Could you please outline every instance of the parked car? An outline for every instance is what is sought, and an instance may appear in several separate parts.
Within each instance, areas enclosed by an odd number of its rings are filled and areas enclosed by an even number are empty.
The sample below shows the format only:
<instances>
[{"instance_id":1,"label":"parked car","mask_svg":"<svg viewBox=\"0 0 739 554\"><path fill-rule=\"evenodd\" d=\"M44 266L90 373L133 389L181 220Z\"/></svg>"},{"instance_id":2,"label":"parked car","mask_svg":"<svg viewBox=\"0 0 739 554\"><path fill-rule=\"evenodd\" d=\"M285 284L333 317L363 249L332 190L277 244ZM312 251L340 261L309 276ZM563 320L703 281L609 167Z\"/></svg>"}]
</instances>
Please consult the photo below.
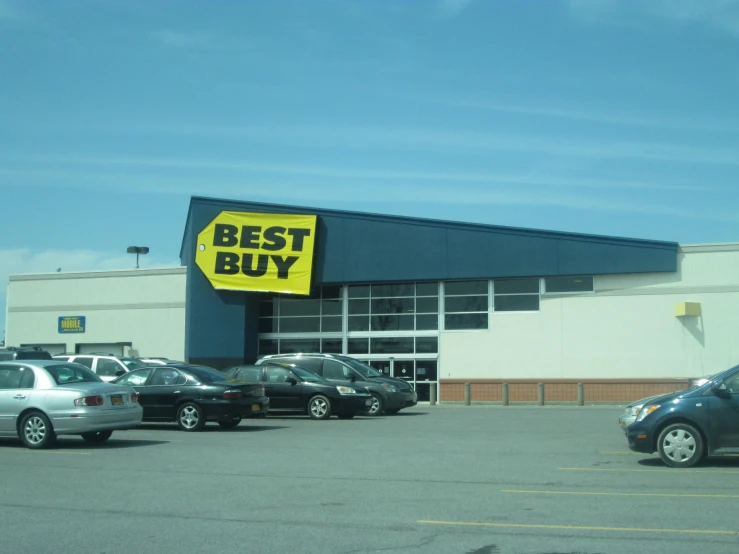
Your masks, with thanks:
<instances>
[{"instance_id":1,"label":"parked car","mask_svg":"<svg viewBox=\"0 0 739 554\"><path fill-rule=\"evenodd\" d=\"M229 375L239 379L264 383L266 394L270 399L271 411L282 411L306 413L313 419L329 419L333 413L340 419L352 419L355 415L366 413L372 404L372 397L366 388L355 385L350 386L334 384L313 372L294 364L275 362L266 362L260 365L235 366L224 370Z\"/></svg>"},{"instance_id":2,"label":"parked car","mask_svg":"<svg viewBox=\"0 0 739 554\"><path fill-rule=\"evenodd\" d=\"M182 430L189 431L201 431L207 421L217 421L222 428L231 428L237 426L244 418L265 417L269 409L271 401L265 396L264 385L260 383L249 383L231 378L225 374L207 366L181 364L174 366L147 367L131 371L113 382L131 387L139 394L139 402L144 409L143 421L175 421Z\"/></svg>"},{"instance_id":3,"label":"parked car","mask_svg":"<svg viewBox=\"0 0 739 554\"><path fill-rule=\"evenodd\" d=\"M158 366L176 364L184 364L184 362L162 357L151 357L141 358L141 357L136 359L145 365L154 367Z\"/></svg>"},{"instance_id":4,"label":"parked car","mask_svg":"<svg viewBox=\"0 0 739 554\"><path fill-rule=\"evenodd\" d=\"M54 360L25 360L10 362L0 362L0 437L20 437L25 446L34 449L45 448L53 445L58 435L80 435L88 442L97 444L106 441L114 430L127 429L138 426L142 419L143 411L134 390L130 387L105 383L94 373L87 368L78 364Z\"/></svg>"},{"instance_id":5,"label":"parked car","mask_svg":"<svg viewBox=\"0 0 739 554\"><path fill-rule=\"evenodd\" d=\"M624 412L619 419L619 425L626 436L627 433L627 429L636 419L644 405L659 397L665 395L656 395L638 400L626 406ZM700 377L688 379L691 389L704 384L708 381L716 377L716 374L708 377Z\"/></svg>"},{"instance_id":6,"label":"parked car","mask_svg":"<svg viewBox=\"0 0 739 554\"><path fill-rule=\"evenodd\" d=\"M692 467L708 455L735 454L739 452L739 365L709 378L704 383L683 391L657 397L646 403L627 430L628 444L632 451L650 454L657 451L665 464L672 467Z\"/></svg>"},{"instance_id":7,"label":"parked car","mask_svg":"<svg viewBox=\"0 0 739 554\"><path fill-rule=\"evenodd\" d=\"M50 353L38 347L6 347L4 348L0 348L0 361L21 360L34 360L53 359Z\"/></svg>"},{"instance_id":8,"label":"parked car","mask_svg":"<svg viewBox=\"0 0 739 554\"><path fill-rule=\"evenodd\" d=\"M83 365L89 368L99 376L103 381L110 382L132 370L147 367L147 365L134 358L118 356L111 354L106 354L98 353L96 354L66 354L53 356L53 359L69 361Z\"/></svg>"},{"instance_id":9,"label":"parked car","mask_svg":"<svg viewBox=\"0 0 739 554\"><path fill-rule=\"evenodd\" d=\"M376 416L386 414L395 414L404 408L415 406L417 402L417 393L410 384L403 380L389 377L384 375L367 364L348 356L318 353L301 353L297 354L288 354L266 355L255 363L278 362L292 363L310 370L337 385L350 386L357 385L368 389L372 397L372 403L367 415Z\"/></svg>"}]
</instances>

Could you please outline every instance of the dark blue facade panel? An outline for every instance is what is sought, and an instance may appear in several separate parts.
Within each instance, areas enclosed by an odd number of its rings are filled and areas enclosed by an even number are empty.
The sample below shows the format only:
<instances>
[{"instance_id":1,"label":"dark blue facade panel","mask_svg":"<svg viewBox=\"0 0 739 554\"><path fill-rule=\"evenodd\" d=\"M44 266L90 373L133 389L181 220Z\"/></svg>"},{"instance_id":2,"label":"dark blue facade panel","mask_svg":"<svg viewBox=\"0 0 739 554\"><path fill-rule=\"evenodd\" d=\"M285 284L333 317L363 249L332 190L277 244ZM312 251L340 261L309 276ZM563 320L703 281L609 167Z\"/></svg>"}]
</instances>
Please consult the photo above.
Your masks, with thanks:
<instances>
[{"instance_id":1,"label":"dark blue facade panel","mask_svg":"<svg viewBox=\"0 0 739 554\"><path fill-rule=\"evenodd\" d=\"M558 275L588 275L657 272L672 272L677 271L677 247L649 247L637 244L629 245L567 240L559 240L559 262Z\"/></svg>"},{"instance_id":2,"label":"dark blue facade panel","mask_svg":"<svg viewBox=\"0 0 739 554\"><path fill-rule=\"evenodd\" d=\"M541 276L557 274L558 257L557 243L554 239L504 233L471 231L454 229L448 231L447 249L448 269L446 279L458 279Z\"/></svg>"},{"instance_id":3,"label":"dark blue facade panel","mask_svg":"<svg viewBox=\"0 0 739 554\"><path fill-rule=\"evenodd\" d=\"M245 352L245 336L246 332L245 301L246 293L231 291L216 291L194 264L188 268L186 323L186 344L185 355L188 360L195 359L204 364L208 359L219 358L243 360Z\"/></svg>"},{"instance_id":4,"label":"dark blue facade panel","mask_svg":"<svg viewBox=\"0 0 739 554\"><path fill-rule=\"evenodd\" d=\"M329 234L335 228L341 230L341 234L330 234L326 238L324 259L327 263L316 273L322 280L317 282L348 283L379 281L408 281L437 279L446 274L446 230L429 226L375 221L358 218L346 218L337 222L337 218L326 217L321 219L326 221Z\"/></svg>"}]
</instances>

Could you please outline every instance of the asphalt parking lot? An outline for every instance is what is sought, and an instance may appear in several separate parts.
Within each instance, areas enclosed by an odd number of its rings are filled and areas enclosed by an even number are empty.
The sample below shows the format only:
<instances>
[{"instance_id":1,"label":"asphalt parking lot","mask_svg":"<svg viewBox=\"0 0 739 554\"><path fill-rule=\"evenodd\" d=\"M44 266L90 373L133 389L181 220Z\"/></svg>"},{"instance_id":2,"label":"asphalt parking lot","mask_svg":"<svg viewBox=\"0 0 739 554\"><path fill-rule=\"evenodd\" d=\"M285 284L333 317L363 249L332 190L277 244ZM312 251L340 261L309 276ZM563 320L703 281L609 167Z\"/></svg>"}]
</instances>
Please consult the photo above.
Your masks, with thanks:
<instances>
[{"instance_id":1,"label":"asphalt parking lot","mask_svg":"<svg viewBox=\"0 0 739 554\"><path fill-rule=\"evenodd\" d=\"M629 552L725 553L739 550L739 527L735 509L739 502L739 457L711 458L696 469L668 469L654 456L632 454L617 424L619 407L545 407L419 406L394 417L315 421L302 417L271 417L224 430L210 423L202 433L181 433L174 424L145 424L137 430L118 432L104 445L91 447L76 437L61 438L53 451L29 451L12 440L0 440L1 528L0 551L10 553L224 552L303 553L415 552L461 554L525 553L536 554L585 554Z\"/></svg>"}]
</instances>

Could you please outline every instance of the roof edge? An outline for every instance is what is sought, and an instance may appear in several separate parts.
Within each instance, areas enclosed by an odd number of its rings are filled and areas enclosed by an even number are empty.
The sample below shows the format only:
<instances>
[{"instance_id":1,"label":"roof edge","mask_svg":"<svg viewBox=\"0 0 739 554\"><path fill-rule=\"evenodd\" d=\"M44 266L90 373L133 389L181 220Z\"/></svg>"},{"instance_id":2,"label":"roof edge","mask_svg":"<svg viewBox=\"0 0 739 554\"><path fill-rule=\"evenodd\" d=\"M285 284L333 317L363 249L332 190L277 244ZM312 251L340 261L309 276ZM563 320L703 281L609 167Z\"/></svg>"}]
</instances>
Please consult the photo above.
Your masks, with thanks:
<instances>
[{"instance_id":1,"label":"roof edge","mask_svg":"<svg viewBox=\"0 0 739 554\"><path fill-rule=\"evenodd\" d=\"M90 278L122 277L133 276L148 276L163 275L186 274L187 266L175 266L171 267L136 269L101 270L70 272L26 274L9 275L9 282L44 280L79 279Z\"/></svg>"},{"instance_id":2,"label":"roof edge","mask_svg":"<svg viewBox=\"0 0 739 554\"><path fill-rule=\"evenodd\" d=\"M193 204L213 205L226 203L254 208L295 211L299 213L310 212L319 215L347 216L355 218L370 219L380 221L391 221L422 225L450 226L455 228L484 231L496 231L510 234L544 236L566 240L585 240L591 242L621 243L636 246L675 250L680 246L677 242L579 233L562 231L558 231L455 221L383 214L302 206L266 203L212 197L196 196L191 196L190 207L188 211L188 222Z\"/></svg>"}]
</instances>

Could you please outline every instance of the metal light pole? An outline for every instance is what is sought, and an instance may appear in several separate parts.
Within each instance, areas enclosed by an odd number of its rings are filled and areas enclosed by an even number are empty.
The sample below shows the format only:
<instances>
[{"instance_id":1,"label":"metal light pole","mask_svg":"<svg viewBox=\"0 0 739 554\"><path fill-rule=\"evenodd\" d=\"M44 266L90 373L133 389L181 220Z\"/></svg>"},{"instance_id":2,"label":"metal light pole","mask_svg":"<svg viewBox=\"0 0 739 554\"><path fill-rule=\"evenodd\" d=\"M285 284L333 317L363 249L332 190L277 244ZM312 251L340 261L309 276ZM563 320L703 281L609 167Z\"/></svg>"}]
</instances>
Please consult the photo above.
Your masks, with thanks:
<instances>
[{"instance_id":1,"label":"metal light pole","mask_svg":"<svg viewBox=\"0 0 739 554\"><path fill-rule=\"evenodd\" d=\"M149 247L141 246L129 246L127 249L127 253L132 254L136 254L136 269L140 268L139 267L139 255L144 255L149 253Z\"/></svg>"}]
</instances>

